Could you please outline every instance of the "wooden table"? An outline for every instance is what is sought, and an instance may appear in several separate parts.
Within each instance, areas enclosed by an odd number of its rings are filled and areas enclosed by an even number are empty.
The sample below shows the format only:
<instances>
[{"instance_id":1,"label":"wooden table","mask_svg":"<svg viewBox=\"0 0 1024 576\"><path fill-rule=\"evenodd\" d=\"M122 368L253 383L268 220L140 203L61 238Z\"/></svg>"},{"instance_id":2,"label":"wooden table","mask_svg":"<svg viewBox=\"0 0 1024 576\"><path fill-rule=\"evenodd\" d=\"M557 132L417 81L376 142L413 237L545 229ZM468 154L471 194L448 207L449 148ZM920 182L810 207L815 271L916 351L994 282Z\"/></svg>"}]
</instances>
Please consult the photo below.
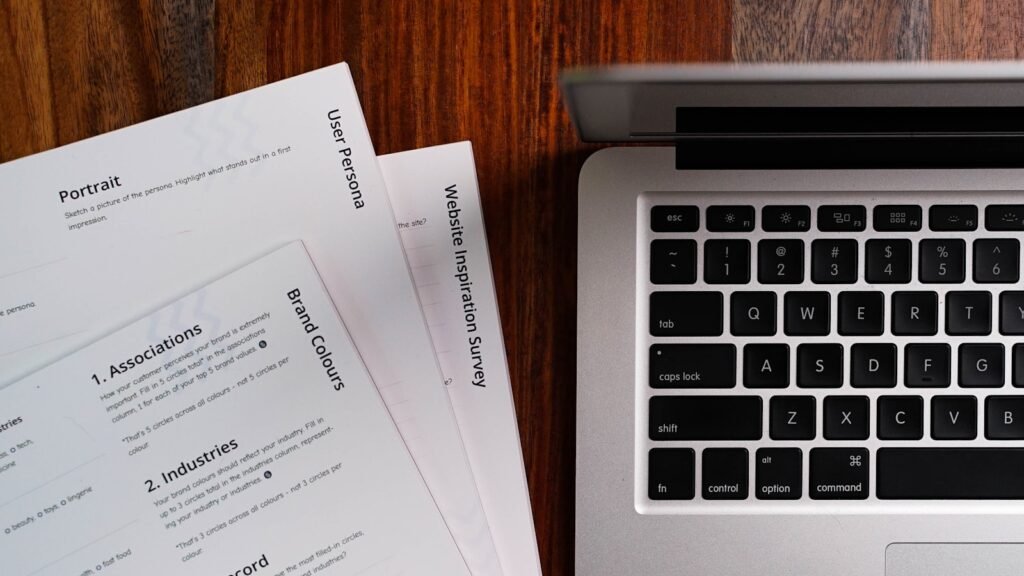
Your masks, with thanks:
<instances>
[{"instance_id":1,"label":"wooden table","mask_svg":"<svg viewBox=\"0 0 1024 576\"><path fill-rule=\"evenodd\" d=\"M214 2L210 0L62 1L0 0L0 162L34 153L340 61L351 64L371 133L380 154L465 139L474 143L543 567L548 576L573 573L575 338L576 181L580 164L595 147L578 143L556 86L559 71L567 67L615 62L1013 58L1024 49L1024 7L1018 2L926 1L568 0L564 1L356 0L341 2Z\"/></svg>"}]
</instances>

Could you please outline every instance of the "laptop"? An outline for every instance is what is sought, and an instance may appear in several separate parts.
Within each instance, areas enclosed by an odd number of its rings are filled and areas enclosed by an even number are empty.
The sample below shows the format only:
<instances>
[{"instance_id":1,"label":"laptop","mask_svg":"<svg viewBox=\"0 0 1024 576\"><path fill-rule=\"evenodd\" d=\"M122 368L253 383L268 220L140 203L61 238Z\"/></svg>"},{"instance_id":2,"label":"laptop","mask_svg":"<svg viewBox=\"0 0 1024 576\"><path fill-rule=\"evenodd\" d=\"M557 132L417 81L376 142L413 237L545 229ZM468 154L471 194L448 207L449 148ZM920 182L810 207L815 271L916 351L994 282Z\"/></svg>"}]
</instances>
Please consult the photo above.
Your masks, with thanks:
<instances>
[{"instance_id":1,"label":"laptop","mask_svg":"<svg viewBox=\"0 0 1024 576\"><path fill-rule=\"evenodd\" d=\"M1024 571L1024 285L1021 281L1021 238L1024 233L1024 66L1011 63L624 67L569 71L562 78L564 97L582 141L632 144L601 149L588 158L579 177L576 570L580 575L829 575L865 576L1010 575Z\"/></svg>"}]
</instances>

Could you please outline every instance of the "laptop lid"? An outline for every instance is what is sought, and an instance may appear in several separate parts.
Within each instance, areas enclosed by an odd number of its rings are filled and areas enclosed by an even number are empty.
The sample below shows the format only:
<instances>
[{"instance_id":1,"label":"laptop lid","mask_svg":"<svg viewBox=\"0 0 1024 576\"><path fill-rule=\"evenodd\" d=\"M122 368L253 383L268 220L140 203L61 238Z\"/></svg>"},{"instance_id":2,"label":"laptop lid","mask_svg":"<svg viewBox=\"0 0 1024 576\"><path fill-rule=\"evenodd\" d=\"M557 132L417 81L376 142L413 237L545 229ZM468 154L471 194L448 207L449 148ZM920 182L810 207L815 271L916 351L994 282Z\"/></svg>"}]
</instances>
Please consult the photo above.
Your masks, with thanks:
<instances>
[{"instance_id":1,"label":"laptop lid","mask_svg":"<svg viewBox=\"0 0 1024 576\"><path fill-rule=\"evenodd\" d=\"M1015 168L1024 166L1024 64L1009 62L917 63L631 66L573 70L562 75L562 86L571 117L582 139L589 142L675 142L677 166L682 169L915 168Z\"/></svg>"}]
</instances>

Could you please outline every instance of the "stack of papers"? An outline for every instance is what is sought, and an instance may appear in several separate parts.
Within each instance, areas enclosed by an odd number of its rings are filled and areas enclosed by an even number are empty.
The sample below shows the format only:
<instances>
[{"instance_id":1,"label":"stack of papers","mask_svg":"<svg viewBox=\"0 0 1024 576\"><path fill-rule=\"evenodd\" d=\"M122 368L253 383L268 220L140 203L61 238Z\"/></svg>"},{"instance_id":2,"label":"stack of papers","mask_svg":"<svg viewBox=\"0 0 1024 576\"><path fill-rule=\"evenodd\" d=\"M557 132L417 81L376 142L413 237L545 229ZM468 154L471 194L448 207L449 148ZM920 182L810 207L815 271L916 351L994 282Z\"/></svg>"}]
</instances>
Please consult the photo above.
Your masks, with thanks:
<instances>
[{"instance_id":1,"label":"stack of papers","mask_svg":"<svg viewBox=\"0 0 1024 576\"><path fill-rule=\"evenodd\" d=\"M8 576L181 574L308 575L540 575L539 560L470 143L466 142L376 158L347 65L341 64L0 166L0 557Z\"/></svg>"}]
</instances>

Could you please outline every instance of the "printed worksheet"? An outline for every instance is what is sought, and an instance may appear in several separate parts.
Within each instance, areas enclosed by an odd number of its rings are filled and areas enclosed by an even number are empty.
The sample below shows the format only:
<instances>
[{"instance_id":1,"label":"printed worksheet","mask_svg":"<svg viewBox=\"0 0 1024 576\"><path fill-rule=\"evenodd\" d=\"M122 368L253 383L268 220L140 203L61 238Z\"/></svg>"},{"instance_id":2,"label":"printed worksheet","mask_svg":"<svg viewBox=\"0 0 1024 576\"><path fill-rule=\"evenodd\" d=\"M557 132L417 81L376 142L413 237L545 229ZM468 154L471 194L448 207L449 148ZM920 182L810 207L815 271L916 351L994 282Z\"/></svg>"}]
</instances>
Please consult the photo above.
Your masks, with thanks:
<instances>
[{"instance_id":1,"label":"printed worksheet","mask_svg":"<svg viewBox=\"0 0 1024 576\"><path fill-rule=\"evenodd\" d=\"M0 556L5 576L239 574L271 576L428 574L442 576L470 573L301 243L293 242L0 391Z\"/></svg>"},{"instance_id":2,"label":"printed worksheet","mask_svg":"<svg viewBox=\"0 0 1024 576\"><path fill-rule=\"evenodd\" d=\"M472 148L469 141L379 157L401 235L479 489L504 573L525 576L540 576L540 564L518 430L489 255Z\"/></svg>"},{"instance_id":3,"label":"printed worksheet","mask_svg":"<svg viewBox=\"0 0 1024 576\"><path fill-rule=\"evenodd\" d=\"M396 227L391 207L348 68L343 63L0 166L0 384L10 382L135 319L140 312L175 299L274 246L297 239L303 240L345 322L367 367L474 575L501 574L497 555Z\"/></svg>"}]
</instances>

